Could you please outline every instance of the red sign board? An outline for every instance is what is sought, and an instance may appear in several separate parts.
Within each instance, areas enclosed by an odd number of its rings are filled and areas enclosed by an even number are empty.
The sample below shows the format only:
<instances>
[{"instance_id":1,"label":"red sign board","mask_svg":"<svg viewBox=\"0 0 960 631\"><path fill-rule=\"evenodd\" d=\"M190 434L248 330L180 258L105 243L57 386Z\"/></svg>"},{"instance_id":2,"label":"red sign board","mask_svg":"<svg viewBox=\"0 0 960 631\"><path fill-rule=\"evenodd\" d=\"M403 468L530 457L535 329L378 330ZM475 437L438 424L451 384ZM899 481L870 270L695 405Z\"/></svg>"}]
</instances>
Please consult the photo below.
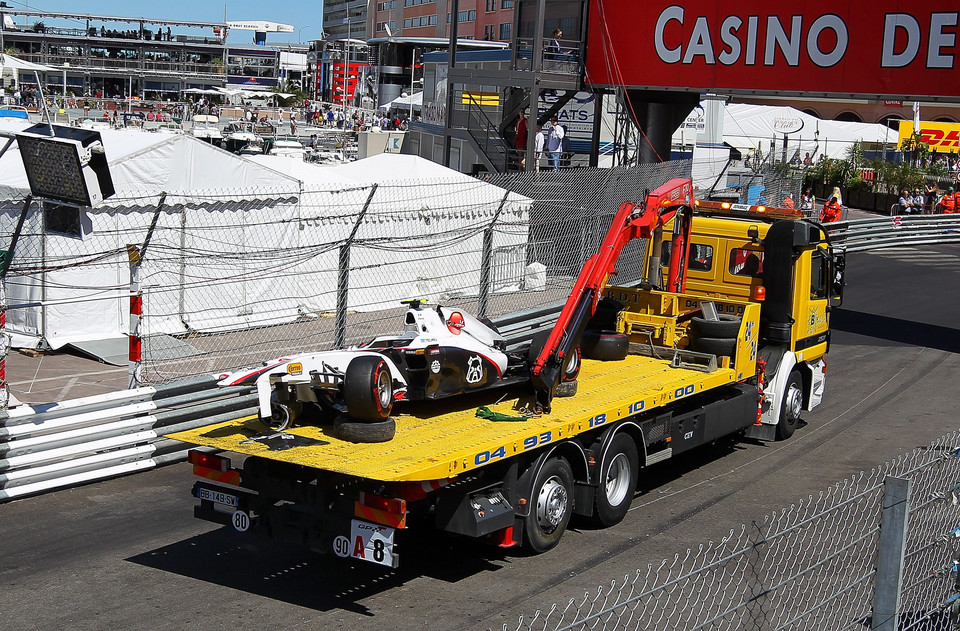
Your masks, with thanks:
<instances>
[{"instance_id":1,"label":"red sign board","mask_svg":"<svg viewBox=\"0 0 960 631\"><path fill-rule=\"evenodd\" d=\"M945 4L931 0L851 0L845 4L829 0L807 0L801 3L772 3L767 0L741 0L735 4L710 0L686 0L681 4L667 0L595 0L589 3L590 10L587 50L587 80L589 84L703 92L856 95L905 100L960 100L960 10L955 2Z\"/></svg>"}]
</instances>

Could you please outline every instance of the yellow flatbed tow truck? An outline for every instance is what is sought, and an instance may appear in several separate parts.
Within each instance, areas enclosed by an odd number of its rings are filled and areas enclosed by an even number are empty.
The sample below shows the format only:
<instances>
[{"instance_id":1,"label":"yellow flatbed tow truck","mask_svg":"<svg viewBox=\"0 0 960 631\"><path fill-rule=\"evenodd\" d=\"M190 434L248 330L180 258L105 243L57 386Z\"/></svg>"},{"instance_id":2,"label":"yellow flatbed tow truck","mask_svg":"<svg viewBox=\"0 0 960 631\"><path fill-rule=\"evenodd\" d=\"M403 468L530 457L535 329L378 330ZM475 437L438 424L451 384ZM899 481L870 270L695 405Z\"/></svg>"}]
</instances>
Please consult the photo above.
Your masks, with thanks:
<instances>
[{"instance_id":1,"label":"yellow flatbed tow truck","mask_svg":"<svg viewBox=\"0 0 960 631\"><path fill-rule=\"evenodd\" d=\"M295 541L322 552L397 567L404 530L426 526L506 547L520 544L536 553L556 546L574 513L609 527L623 519L634 496L639 469L729 434L742 433L760 438L789 437L803 408L810 409L822 395L825 371L818 363L824 353L800 361L781 339L791 332L763 315L764 304L749 285L739 292L691 290L686 280L703 271L704 242L742 268L741 255L730 255L720 244L745 245L765 255L771 279L785 275L757 232L782 223L790 225L789 256L779 257L791 274L810 272L803 258L823 248L826 235L817 226L792 218L745 211L742 232L719 238L698 233L690 181L673 180L651 194L643 204L622 207L598 255L590 257L551 333L534 340L529 351L530 381L437 400L413 401L392 408L393 436L379 443L344 439L333 420L273 428L268 413L171 435L179 440L243 456L242 467L234 468L229 456L197 449L189 457L200 480L194 485L197 517L269 537ZM649 238L648 251L670 259L665 280L631 288L606 285L623 244L634 238ZM658 257L650 257L646 276L652 281L663 274ZM290 371L286 364L269 379L276 389ZM584 354L578 373L566 369ZM782 392L773 393L767 384L783 382ZM673 240L662 240L665 225L673 231ZM786 366L788 379L776 372Z\"/></svg>"}]
</instances>

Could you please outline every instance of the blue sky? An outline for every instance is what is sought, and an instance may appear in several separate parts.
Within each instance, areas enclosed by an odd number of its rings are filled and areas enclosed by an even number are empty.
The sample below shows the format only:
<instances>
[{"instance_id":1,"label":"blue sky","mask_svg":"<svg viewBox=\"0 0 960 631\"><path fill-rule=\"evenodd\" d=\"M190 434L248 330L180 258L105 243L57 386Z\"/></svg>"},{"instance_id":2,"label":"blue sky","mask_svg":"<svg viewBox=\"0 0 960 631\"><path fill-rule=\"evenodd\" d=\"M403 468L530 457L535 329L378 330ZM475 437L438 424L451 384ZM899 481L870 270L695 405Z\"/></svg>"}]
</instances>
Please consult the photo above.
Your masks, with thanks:
<instances>
[{"instance_id":1,"label":"blue sky","mask_svg":"<svg viewBox=\"0 0 960 631\"><path fill-rule=\"evenodd\" d=\"M279 2L268 2L249 0L233 0L227 3L219 2L180 0L165 0L161 2L146 2L142 0L130 0L123 2L100 0L86 0L82 2L63 0L4 0L10 8L77 13L84 13L114 16L158 19L221 22L226 9L227 21L263 20L293 25L297 30L292 33L268 33L267 43L298 42L298 37L305 41L320 38L322 22L322 1L309 2L304 0L283 0ZM234 45L244 45L253 42L253 31L230 31L229 42ZM82 27L83 24L63 23L50 20L48 26ZM24 18L18 17L17 24L22 26ZM37 18L28 18L31 25Z\"/></svg>"}]
</instances>

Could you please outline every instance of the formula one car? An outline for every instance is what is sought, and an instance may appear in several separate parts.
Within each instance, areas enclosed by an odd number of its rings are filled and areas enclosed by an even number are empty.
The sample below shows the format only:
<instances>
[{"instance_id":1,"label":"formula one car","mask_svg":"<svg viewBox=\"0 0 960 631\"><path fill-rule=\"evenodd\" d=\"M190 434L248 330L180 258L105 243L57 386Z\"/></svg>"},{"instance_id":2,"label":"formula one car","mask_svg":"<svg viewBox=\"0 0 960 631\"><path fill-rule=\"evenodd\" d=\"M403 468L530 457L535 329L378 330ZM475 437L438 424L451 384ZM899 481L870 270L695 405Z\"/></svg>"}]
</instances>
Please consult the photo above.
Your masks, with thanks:
<instances>
[{"instance_id":1,"label":"formula one car","mask_svg":"<svg viewBox=\"0 0 960 631\"><path fill-rule=\"evenodd\" d=\"M334 419L340 439L362 442L376 442L392 439L395 425L390 417L394 403L444 398L468 392L528 382L530 378L530 352L508 352L506 341L491 323L482 321L461 310L440 306L426 308L420 300L410 300L400 335L377 337L368 343L347 349L294 355L265 362L263 366L242 370L222 377L219 386L256 385L261 421L280 432L307 414L320 412L321 418ZM574 381L579 373L580 357L576 352L564 368L563 381Z\"/></svg>"}]
</instances>

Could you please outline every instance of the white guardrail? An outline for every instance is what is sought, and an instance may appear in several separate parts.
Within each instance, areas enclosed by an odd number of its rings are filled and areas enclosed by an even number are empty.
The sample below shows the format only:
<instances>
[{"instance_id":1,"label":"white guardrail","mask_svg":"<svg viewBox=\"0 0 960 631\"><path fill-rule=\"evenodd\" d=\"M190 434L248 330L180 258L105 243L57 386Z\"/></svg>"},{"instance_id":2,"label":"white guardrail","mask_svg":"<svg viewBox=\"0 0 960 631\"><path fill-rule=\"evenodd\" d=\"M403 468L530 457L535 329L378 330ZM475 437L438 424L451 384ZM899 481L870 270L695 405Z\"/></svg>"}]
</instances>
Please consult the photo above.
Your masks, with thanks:
<instances>
[{"instance_id":1,"label":"white guardrail","mask_svg":"<svg viewBox=\"0 0 960 631\"><path fill-rule=\"evenodd\" d=\"M185 459L189 445L161 437L165 434L225 421L256 412L256 399L250 388L218 389L214 377L189 380L156 387L144 387L40 406L23 405L0 411L0 502L114 476L140 471Z\"/></svg>"},{"instance_id":2,"label":"white guardrail","mask_svg":"<svg viewBox=\"0 0 960 631\"><path fill-rule=\"evenodd\" d=\"M145 387L40 406L22 406L0 411L0 502L106 478L144 470L185 459L190 446L162 436L166 434L231 420L258 412L256 398L251 388L218 389L214 377L205 377L154 387ZM828 225L831 241L835 248L851 253L883 248L960 242L960 214L910 217L883 217L846 221ZM559 302L496 318L495 323L513 348L531 339L533 335L552 326L563 303Z\"/></svg>"}]
</instances>

